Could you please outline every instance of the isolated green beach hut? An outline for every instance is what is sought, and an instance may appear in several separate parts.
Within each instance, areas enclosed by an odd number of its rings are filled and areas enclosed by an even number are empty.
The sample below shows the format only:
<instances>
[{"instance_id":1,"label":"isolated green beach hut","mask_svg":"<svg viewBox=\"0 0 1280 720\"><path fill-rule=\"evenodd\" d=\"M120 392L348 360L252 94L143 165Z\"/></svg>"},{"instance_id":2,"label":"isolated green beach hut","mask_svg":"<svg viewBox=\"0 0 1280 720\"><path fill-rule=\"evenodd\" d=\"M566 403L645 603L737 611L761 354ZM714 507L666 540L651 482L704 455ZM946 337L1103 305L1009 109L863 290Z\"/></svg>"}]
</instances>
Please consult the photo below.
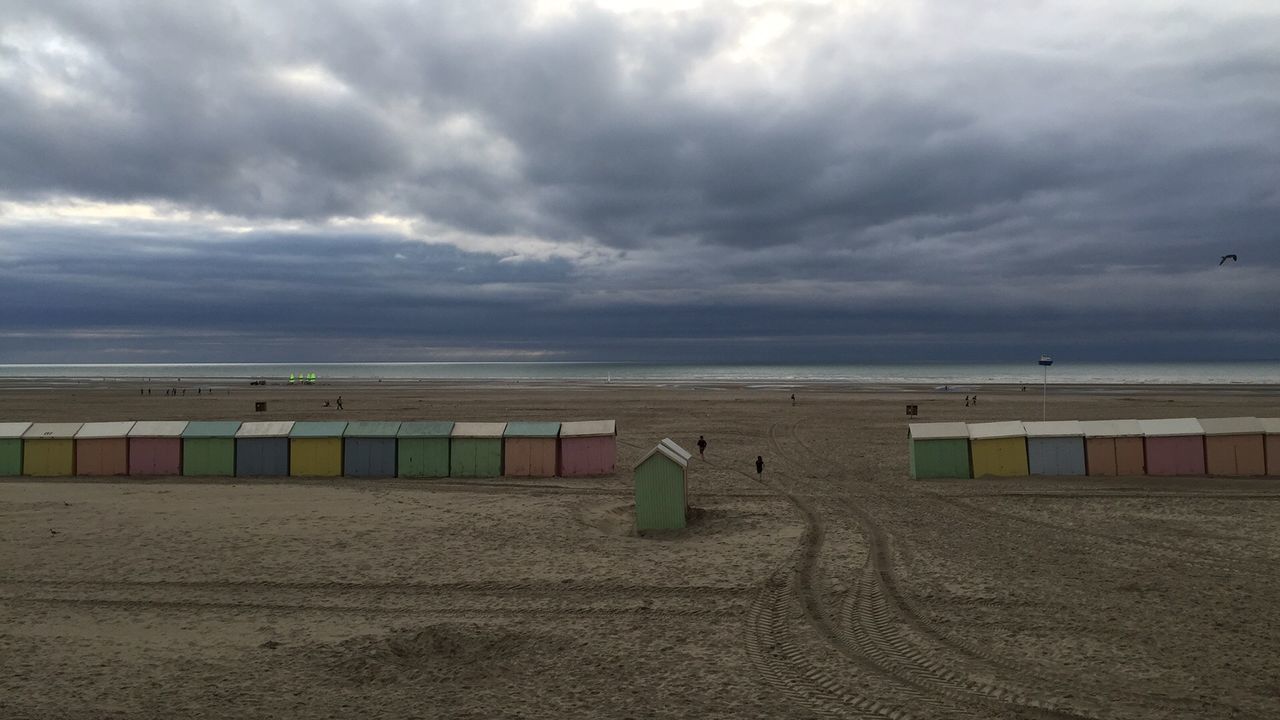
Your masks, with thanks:
<instances>
[{"instance_id":1,"label":"isolated green beach hut","mask_svg":"<svg viewBox=\"0 0 1280 720\"><path fill-rule=\"evenodd\" d=\"M968 427L964 422L942 422L938 423L909 423L909 439L910 471L912 479L971 478L971 466Z\"/></svg>"},{"instance_id":2,"label":"isolated green beach hut","mask_svg":"<svg viewBox=\"0 0 1280 720\"><path fill-rule=\"evenodd\" d=\"M396 435L397 449L397 476L402 477L448 477L450 473L450 436L455 423L449 421L416 421L401 423Z\"/></svg>"},{"instance_id":3,"label":"isolated green beach hut","mask_svg":"<svg viewBox=\"0 0 1280 720\"><path fill-rule=\"evenodd\" d=\"M638 461L634 468L636 523L637 530L655 530L676 529L685 528L688 510L687 491L687 464L692 455L668 438L664 439Z\"/></svg>"},{"instance_id":4,"label":"isolated green beach hut","mask_svg":"<svg viewBox=\"0 0 1280 720\"><path fill-rule=\"evenodd\" d=\"M376 421L348 422L343 437L343 475L350 477L392 477L396 475L397 456L396 439L401 423L394 421L382 422Z\"/></svg>"},{"instance_id":5,"label":"isolated green beach hut","mask_svg":"<svg viewBox=\"0 0 1280 720\"><path fill-rule=\"evenodd\" d=\"M31 422L9 422L0 424L0 476L18 476L22 474L23 441L22 436L30 428Z\"/></svg>"},{"instance_id":6,"label":"isolated green beach hut","mask_svg":"<svg viewBox=\"0 0 1280 720\"><path fill-rule=\"evenodd\" d=\"M221 476L230 477L235 475L235 436L241 425L240 421L193 421L188 423L182 434L182 476Z\"/></svg>"},{"instance_id":7,"label":"isolated green beach hut","mask_svg":"<svg viewBox=\"0 0 1280 720\"><path fill-rule=\"evenodd\" d=\"M497 477L503 474L503 436L506 426L505 422L455 423L451 433L450 464L450 477Z\"/></svg>"}]
</instances>

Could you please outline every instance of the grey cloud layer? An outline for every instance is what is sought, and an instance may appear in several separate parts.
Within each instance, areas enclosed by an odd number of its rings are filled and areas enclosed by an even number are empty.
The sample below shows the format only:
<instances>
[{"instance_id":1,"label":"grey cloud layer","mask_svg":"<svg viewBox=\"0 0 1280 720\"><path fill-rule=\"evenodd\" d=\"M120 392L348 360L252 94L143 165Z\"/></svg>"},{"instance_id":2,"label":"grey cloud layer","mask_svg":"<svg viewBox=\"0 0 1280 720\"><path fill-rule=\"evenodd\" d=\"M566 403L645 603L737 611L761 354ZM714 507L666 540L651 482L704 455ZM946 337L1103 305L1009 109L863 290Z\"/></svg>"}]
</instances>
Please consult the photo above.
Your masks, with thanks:
<instances>
[{"instance_id":1,"label":"grey cloud layer","mask_svg":"<svg viewBox=\"0 0 1280 720\"><path fill-rule=\"evenodd\" d=\"M618 345L696 337L805 343L836 358L890 339L904 349L1000 334L1005 349L1062 338L1104 355L1141 357L1142 348L1115 346L1143 333L1163 356L1203 352L1195 337L1212 337L1222 355L1280 354L1277 271L1280 267L1280 14L1264 5L1087 7L1047 4L992 13L981 4L919 3L873 15L789 4L745 10L724 3L677 15L620 15L588 8L538 24L521 3L226 4L15 2L0 16L0 200L90 199L163 203L249 218L321 224L328 218L392 213L467 237L524 236L617 250L617 264L501 263L494 257L368 235L252 234L231 244L199 227L165 245L184 248L191 262L155 265L142 242L122 228L0 230L0 249L44 242L39 264L8 263L4 299L44 298L6 327L72 328L182 323L155 311L154 297L211 328L269 332L305 307L326 318L288 326L294 332L394 339L426 333L476 347L498 336L594 356L626 353ZM724 60L752 19L772 10L792 18L775 55L734 65ZM440 267L466 259L468 270L440 272L424 283L396 253ZM1217 254L1238 252L1242 267L1217 272Z\"/></svg>"}]
</instances>

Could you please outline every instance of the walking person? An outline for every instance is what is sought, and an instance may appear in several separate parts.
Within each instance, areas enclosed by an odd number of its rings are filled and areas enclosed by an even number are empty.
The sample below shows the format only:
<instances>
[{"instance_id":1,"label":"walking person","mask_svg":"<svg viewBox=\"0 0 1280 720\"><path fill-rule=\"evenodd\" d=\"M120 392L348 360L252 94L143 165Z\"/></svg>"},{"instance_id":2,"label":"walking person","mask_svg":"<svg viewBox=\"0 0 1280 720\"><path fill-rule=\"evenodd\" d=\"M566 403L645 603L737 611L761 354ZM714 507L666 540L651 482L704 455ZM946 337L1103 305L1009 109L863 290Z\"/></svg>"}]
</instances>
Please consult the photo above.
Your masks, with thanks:
<instances>
[{"instance_id":1,"label":"walking person","mask_svg":"<svg viewBox=\"0 0 1280 720\"><path fill-rule=\"evenodd\" d=\"M791 394L791 398L792 406L794 407L796 403L796 398L795 393Z\"/></svg>"},{"instance_id":2,"label":"walking person","mask_svg":"<svg viewBox=\"0 0 1280 720\"><path fill-rule=\"evenodd\" d=\"M764 464L762 456L757 456L755 463L757 474L758 479L762 478Z\"/></svg>"},{"instance_id":3,"label":"walking person","mask_svg":"<svg viewBox=\"0 0 1280 720\"><path fill-rule=\"evenodd\" d=\"M340 395L336 400L336 409L338 410L342 410L343 408L342 399Z\"/></svg>"},{"instance_id":4,"label":"walking person","mask_svg":"<svg viewBox=\"0 0 1280 720\"><path fill-rule=\"evenodd\" d=\"M705 450L707 446L707 443L704 436L700 435L697 444L698 449L700 458L705 459Z\"/></svg>"},{"instance_id":5,"label":"walking person","mask_svg":"<svg viewBox=\"0 0 1280 720\"><path fill-rule=\"evenodd\" d=\"M970 405L970 400L969 396L966 396L965 401L965 407L969 407Z\"/></svg>"},{"instance_id":6,"label":"walking person","mask_svg":"<svg viewBox=\"0 0 1280 720\"><path fill-rule=\"evenodd\" d=\"M972 398L972 402L973 406L976 406L977 401L977 397L975 394Z\"/></svg>"}]
</instances>

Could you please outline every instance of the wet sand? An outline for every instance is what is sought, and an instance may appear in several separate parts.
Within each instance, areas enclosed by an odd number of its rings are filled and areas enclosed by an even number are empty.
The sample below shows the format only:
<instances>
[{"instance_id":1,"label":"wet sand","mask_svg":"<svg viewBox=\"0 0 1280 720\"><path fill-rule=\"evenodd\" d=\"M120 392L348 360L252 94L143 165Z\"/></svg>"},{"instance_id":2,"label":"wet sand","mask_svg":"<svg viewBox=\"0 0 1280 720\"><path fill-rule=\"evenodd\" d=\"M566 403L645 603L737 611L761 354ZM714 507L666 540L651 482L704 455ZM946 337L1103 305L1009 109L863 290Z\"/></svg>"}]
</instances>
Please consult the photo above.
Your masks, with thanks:
<instances>
[{"instance_id":1,"label":"wet sand","mask_svg":"<svg viewBox=\"0 0 1280 720\"><path fill-rule=\"evenodd\" d=\"M138 383L117 382L30 388L0 383L1 420L284 419L619 420L620 473L603 479L483 480L0 480L0 718L544 717L731 718L887 717L896 712L919 718L1280 718L1280 479L1050 478L918 482L907 479L905 403L919 405L919 421L1040 419L1039 388L981 388L978 407L964 408L963 395L905 388L802 387L792 408L789 388L568 386L441 383L354 383L296 387L217 383L210 394L138 396ZM1280 415L1276 389L1223 388L1059 389L1050 396L1050 419ZM639 538L631 528L629 463L664 435L691 448L700 432L709 438L708 458L690 466L694 523L682 532ZM763 482L754 478L755 455L767 462ZM341 393L345 410L322 407Z\"/></svg>"}]
</instances>

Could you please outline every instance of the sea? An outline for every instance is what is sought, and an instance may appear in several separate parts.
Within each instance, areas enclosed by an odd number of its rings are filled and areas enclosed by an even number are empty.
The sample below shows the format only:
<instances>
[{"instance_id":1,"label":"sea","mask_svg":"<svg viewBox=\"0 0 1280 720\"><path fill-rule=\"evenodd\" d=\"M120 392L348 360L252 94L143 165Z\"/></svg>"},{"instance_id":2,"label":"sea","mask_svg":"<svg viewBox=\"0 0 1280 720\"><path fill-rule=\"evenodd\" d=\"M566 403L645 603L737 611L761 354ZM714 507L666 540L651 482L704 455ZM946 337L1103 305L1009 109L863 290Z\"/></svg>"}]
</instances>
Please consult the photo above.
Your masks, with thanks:
<instances>
[{"instance_id":1,"label":"sea","mask_svg":"<svg viewBox=\"0 0 1280 720\"><path fill-rule=\"evenodd\" d=\"M928 385L942 387L993 384L1148 385L1280 385L1280 361L1173 363L1119 363L1057 362L1047 370L1035 363L962 364L940 363L777 365L659 364L580 362L375 362L353 363L193 363L171 364L0 364L0 379L161 381L248 380L288 381L289 376L315 373L317 380L416 380L544 382L573 381L632 384L737 383L771 385L820 383L883 385Z\"/></svg>"}]
</instances>

